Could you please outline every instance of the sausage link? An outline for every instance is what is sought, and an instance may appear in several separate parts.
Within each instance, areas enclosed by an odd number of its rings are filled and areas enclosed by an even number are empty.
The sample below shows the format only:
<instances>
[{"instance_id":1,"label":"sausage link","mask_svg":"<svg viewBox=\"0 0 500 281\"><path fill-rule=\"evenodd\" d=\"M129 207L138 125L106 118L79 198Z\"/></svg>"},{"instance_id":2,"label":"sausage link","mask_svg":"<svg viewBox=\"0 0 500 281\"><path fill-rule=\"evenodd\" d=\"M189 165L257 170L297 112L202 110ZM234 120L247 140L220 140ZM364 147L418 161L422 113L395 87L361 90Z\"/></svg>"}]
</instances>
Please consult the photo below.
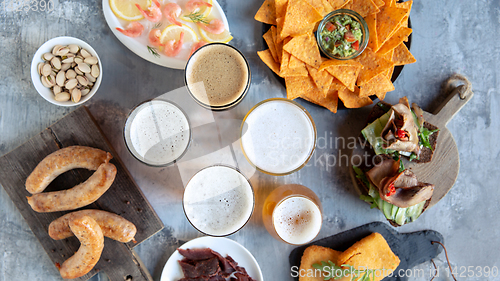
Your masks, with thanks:
<instances>
[{"instance_id":1,"label":"sausage link","mask_svg":"<svg viewBox=\"0 0 500 281\"><path fill-rule=\"evenodd\" d=\"M134 224L120 216L106 211L98 210L82 210L67 214L51 222L48 231L50 237L55 240L59 240L74 236L69 226L69 222L80 216L88 216L92 218L99 224L104 236L124 243L132 241L136 233L136 228Z\"/></svg>"},{"instance_id":2,"label":"sausage link","mask_svg":"<svg viewBox=\"0 0 500 281\"><path fill-rule=\"evenodd\" d=\"M33 194L41 193L56 177L65 172L77 168L85 168L91 170L97 170L100 165L107 159L107 153L102 150L90 147L82 146L70 146L56 151L45 157L36 167L28 177L25 184L27 191Z\"/></svg>"},{"instance_id":3,"label":"sausage link","mask_svg":"<svg viewBox=\"0 0 500 281\"><path fill-rule=\"evenodd\" d=\"M72 210L89 205L94 202L108 190L115 178L117 170L115 166L107 161L111 160L111 156L108 152L108 158L104 163L100 165L96 172L84 182L70 189L66 190L51 192L36 194L27 198L29 205L37 212L51 212Z\"/></svg>"},{"instance_id":4,"label":"sausage link","mask_svg":"<svg viewBox=\"0 0 500 281\"><path fill-rule=\"evenodd\" d=\"M88 216L81 216L69 222L70 229L79 240L81 244L77 252L63 263L60 269L61 277L67 279L72 279L80 277L88 273L96 264L99 260L104 246L104 238L101 229L95 220Z\"/></svg>"}]
</instances>

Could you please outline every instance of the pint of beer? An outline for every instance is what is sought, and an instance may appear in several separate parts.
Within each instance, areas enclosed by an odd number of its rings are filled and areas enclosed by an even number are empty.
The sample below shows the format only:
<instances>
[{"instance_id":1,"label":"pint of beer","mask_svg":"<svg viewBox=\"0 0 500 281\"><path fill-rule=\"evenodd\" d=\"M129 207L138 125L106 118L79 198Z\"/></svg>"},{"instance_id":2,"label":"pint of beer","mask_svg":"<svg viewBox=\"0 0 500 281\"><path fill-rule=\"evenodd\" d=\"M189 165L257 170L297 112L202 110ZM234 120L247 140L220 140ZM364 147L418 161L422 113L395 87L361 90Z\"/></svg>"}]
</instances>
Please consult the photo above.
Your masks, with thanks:
<instances>
[{"instance_id":1,"label":"pint of beer","mask_svg":"<svg viewBox=\"0 0 500 281\"><path fill-rule=\"evenodd\" d=\"M266 228L271 235L278 240L294 245L300 245L305 244L313 240L318 234L321 228L322 222L322 209L320 201L316 194L305 186L294 184L282 186L274 190L267 198L264 204L263 211L263 221Z\"/></svg>"}]
</instances>

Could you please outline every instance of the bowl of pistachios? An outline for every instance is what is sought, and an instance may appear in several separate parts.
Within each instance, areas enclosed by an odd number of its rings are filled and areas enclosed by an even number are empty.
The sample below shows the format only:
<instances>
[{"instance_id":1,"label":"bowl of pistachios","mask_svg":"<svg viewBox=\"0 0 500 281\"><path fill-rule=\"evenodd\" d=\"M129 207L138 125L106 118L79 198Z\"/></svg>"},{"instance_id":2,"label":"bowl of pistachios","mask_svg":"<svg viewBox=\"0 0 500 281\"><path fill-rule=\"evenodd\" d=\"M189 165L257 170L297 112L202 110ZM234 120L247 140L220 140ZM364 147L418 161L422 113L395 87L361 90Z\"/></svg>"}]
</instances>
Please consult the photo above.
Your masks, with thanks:
<instances>
[{"instance_id":1,"label":"bowl of pistachios","mask_svg":"<svg viewBox=\"0 0 500 281\"><path fill-rule=\"evenodd\" d=\"M35 88L42 97L51 103L62 106L74 106L79 105L87 101L95 94L99 87L102 80L102 65L98 55L94 49L87 43L77 38L71 37L56 37L44 43L36 52L33 57L31 67L31 77Z\"/></svg>"}]
</instances>

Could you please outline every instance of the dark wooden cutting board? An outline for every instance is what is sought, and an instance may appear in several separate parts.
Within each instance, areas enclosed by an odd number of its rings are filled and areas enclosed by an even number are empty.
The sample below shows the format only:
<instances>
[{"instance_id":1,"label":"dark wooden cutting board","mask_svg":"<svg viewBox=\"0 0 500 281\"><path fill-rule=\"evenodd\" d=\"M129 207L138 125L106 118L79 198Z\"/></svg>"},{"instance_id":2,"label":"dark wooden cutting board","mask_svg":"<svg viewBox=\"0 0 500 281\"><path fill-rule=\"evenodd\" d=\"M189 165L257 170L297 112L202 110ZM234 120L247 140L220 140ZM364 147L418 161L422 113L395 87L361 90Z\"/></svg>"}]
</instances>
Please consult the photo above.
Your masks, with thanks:
<instances>
[{"instance_id":1,"label":"dark wooden cutting board","mask_svg":"<svg viewBox=\"0 0 500 281\"><path fill-rule=\"evenodd\" d=\"M48 226L52 221L69 212L39 213L33 211L27 202L26 197L31 195L25 188L26 179L40 161L49 154L63 147L78 145L94 147L110 152L113 156L112 162L117 168L117 174L114 182L107 192L94 203L83 209L99 209L118 214L135 224L137 228L136 243L131 242L126 244L105 238L104 249L100 259L94 269L84 276L73 280L87 280L102 270L113 281L134 280L152 280L151 276L135 252L133 248L159 231L163 228L163 224L149 203L140 189L136 184L114 150L104 136L86 107L81 106L22 145L0 158L0 183L15 204L53 262L61 264L78 250L80 243L75 237L57 241L50 238L48 234ZM86 180L94 172L83 169L76 169L67 172L56 178L45 191L52 191L68 189Z\"/></svg>"}]
</instances>

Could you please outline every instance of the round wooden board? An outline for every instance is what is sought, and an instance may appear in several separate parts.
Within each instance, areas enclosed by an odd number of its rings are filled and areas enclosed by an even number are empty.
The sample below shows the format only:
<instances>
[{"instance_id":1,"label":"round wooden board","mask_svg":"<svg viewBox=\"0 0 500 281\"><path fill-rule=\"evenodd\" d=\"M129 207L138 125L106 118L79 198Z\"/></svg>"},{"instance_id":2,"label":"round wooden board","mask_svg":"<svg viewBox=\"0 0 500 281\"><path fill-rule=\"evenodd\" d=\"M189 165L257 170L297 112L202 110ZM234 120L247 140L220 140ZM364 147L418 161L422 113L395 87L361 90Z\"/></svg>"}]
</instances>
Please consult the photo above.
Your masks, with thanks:
<instances>
[{"instance_id":1,"label":"round wooden board","mask_svg":"<svg viewBox=\"0 0 500 281\"><path fill-rule=\"evenodd\" d=\"M434 193L428 208L439 202L452 188L457 178L459 172L460 164L459 154L457 146L451 132L447 129L446 125L453 117L473 96L473 92L471 92L462 100L460 94L461 87L457 87L443 103L438 109L435 114L424 112L424 117L426 121L438 127L440 130L435 151L431 162L427 163L417 163L411 162L403 158L405 168L411 169L415 174L419 181L434 184L435 186ZM354 166L360 157L364 157L365 150L359 145L351 151L351 162ZM362 193L353 169L350 166L350 174L356 191L360 194Z\"/></svg>"}]
</instances>

